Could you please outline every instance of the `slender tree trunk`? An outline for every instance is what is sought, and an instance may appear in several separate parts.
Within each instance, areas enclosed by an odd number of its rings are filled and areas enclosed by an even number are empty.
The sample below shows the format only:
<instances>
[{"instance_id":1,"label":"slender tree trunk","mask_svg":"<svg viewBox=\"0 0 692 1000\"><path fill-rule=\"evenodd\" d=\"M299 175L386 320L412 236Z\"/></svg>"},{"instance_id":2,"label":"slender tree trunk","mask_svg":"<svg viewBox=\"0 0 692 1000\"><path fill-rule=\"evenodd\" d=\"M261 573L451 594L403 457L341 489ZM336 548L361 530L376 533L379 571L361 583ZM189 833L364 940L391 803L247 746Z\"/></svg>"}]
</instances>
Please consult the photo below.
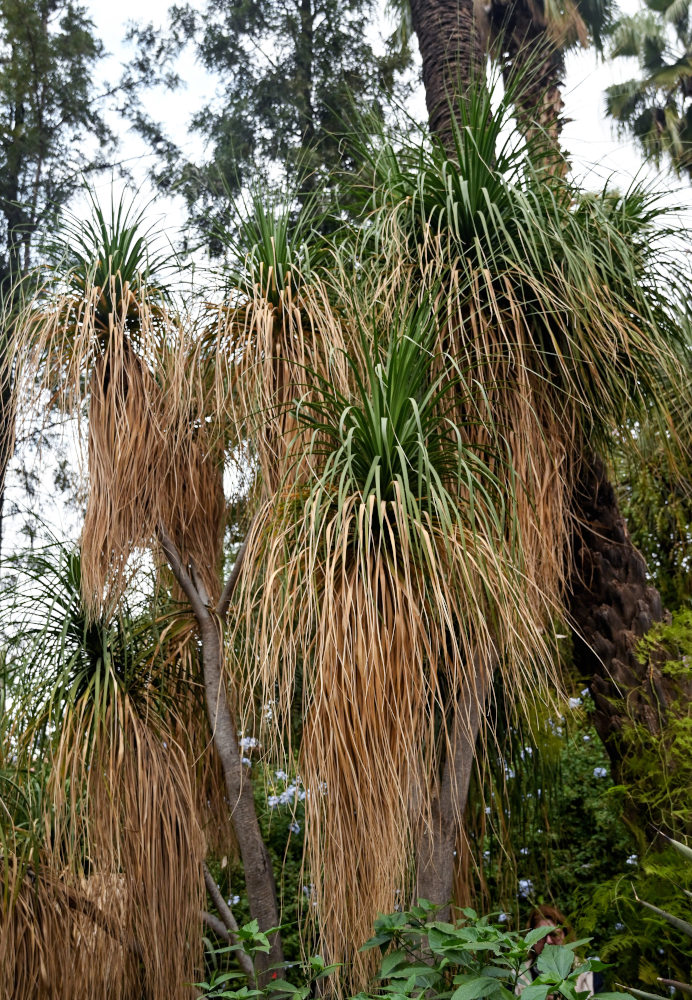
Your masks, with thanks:
<instances>
[{"instance_id":1,"label":"slender tree trunk","mask_svg":"<svg viewBox=\"0 0 692 1000\"><path fill-rule=\"evenodd\" d=\"M2 340L0 347L0 557L2 552L4 521L4 504L7 467L12 456L15 428L15 399L12 384L12 362L11 353L8 348L9 330L6 326L0 333Z\"/></svg>"},{"instance_id":2,"label":"slender tree trunk","mask_svg":"<svg viewBox=\"0 0 692 1000\"><path fill-rule=\"evenodd\" d=\"M480 4L475 8L474 0L411 0L412 25L417 36L422 59L426 101L431 131L440 138L448 153L454 152L453 125L458 100L462 100L472 85L484 83L485 47L484 13Z\"/></svg>"},{"instance_id":3,"label":"slender tree trunk","mask_svg":"<svg viewBox=\"0 0 692 1000\"><path fill-rule=\"evenodd\" d=\"M312 7L312 0L300 0L299 14L300 20L300 31L296 45L296 74L298 89L297 103L300 114L300 145L302 162L301 167L304 172L309 167L307 174L300 179L300 196L305 197L315 190L317 179L312 168L314 156L315 132L315 111L312 95L314 50L313 46L314 14Z\"/></svg>"},{"instance_id":4,"label":"slender tree trunk","mask_svg":"<svg viewBox=\"0 0 692 1000\"><path fill-rule=\"evenodd\" d=\"M461 692L456 706L451 737L436 796L433 800L429 825L424 827L418 842L415 899L426 899L441 907L437 919L449 921L455 866L455 850L466 804L470 780L475 760L476 746L483 721L493 668L476 662L473 680L474 690L467 686Z\"/></svg>"},{"instance_id":5,"label":"slender tree trunk","mask_svg":"<svg viewBox=\"0 0 692 1000\"><path fill-rule=\"evenodd\" d=\"M241 759L237 731L228 705L223 669L222 621L240 572L246 545L241 546L235 565L216 608L211 607L201 584L193 579L183 565L176 547L162 527L159 532L159 540L175 578L188 599L198 623L202 647L203 673L207 711L215 748L222 764L234 829L241 854L251 916L256 919L262 932L279 925L279 915L275 881L270 857L261 835L254 803L253 787ZM282 945L278 932L270 937L271 947L269 955L259 953L255 962L261 984L267 978L262 975L269 966L283 961Z\"/></svg>"},{"instance_id":6,"label":"slender tree trunk","mask_svg":"<svg viewBox=\"0 0 692 1000\"><path fill-rule=\"evenodd\" d=\"M630 539L612 484L608 481L603 464L596 456L585 456L576 481L572 506L575 523L572 571L568 595L568 609L574 629L575 661L582 675L590 678L590 688L595 706L594 725L609 755L614 776L619 777L622 758L622 728L634 722L643 726L652 734L658 733L665 722L668 707L675 693L656 662L640 662L636 654L636 643L663 614L660 594L648 582L645 561Z\"/></svg>"},{"instance_id":7,"label":"slender tree trunk","mask_svg":"<svg viewBox=\"0 0 692 1000\"><path fill-rule=\"evenodd\" d=\"M26 110L23 102L18 101L13 108L13 137L8 145L6 169L2 182L2 213L5 217L7 266L0 290L2 298L1 306L0 357L0 556L2 552L3 534L3 519L6 473L14 445L15 415L13 384L13 359L10 347L18 297L18 284L22 274L22 244L24 237L25 214L20 204L21 192L20 181L24 164L24 144L22 134L25 126Z\"/></svg>"}]
</instances>

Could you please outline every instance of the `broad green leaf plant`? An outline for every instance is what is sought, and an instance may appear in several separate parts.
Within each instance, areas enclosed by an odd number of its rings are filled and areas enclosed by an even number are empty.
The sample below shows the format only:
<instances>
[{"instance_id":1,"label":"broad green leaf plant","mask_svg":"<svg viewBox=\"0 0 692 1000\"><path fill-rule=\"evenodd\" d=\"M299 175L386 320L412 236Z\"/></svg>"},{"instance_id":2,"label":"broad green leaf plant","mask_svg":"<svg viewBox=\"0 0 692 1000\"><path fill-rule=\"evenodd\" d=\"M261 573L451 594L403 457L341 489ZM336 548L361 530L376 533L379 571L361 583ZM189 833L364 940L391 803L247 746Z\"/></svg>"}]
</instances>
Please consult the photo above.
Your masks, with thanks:
<instances>
[{"instance_id":1,"label":"broad green leaf plant","mask_svg":"<svg viewBox=\"0 0 692 1000\"><path fill-rule=\"evenodd\" d=\"M358 994L358 1000L385 998L392 1000L484 1000L512 1000L520 992L524 1000L545 1000L549 997L576 1000L586 995L577 991L577 980L582 973L597 971L604 965L594 958L582 960L577 956L578 949L587 943L587 939L558 945L545 945L535 962L539 975L522 990L522 981L533 962L532 949L537 942L549 935L554 928L543 926L527 931L512 931L469 908L462 909L462 919L454 924L436 920L436 908L426 900L421 900L407 912L396 912L378 919L373 937L364 947L369 949L380 948L383 954L379 974L380 986L371 992ZM598 1000L625 1000L625 993L597 993Z\"/></svg>"}]
</instances>

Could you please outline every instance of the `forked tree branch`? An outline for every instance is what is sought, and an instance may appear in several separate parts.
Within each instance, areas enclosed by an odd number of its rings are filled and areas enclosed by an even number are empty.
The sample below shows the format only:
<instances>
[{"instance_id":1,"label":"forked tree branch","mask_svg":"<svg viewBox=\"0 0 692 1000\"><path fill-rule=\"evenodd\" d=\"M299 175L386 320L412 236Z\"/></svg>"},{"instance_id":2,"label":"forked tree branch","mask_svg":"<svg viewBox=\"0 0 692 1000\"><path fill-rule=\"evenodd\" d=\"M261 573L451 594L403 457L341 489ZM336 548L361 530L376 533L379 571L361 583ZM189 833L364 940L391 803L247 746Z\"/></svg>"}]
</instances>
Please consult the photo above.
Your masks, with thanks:
<instances>
[{"instance_id":1,"label":"forked tree branch","mask_svg":"<svg viewBox=\"0 0 692 1000\"><path fill-rule=\"evenodd\" d=\"M230 935L222 920L216 916L206 911L201 911L200 914L202 920L216 935L229 944L232 944Z\"/></svg>"},{"instance_id":2,"label":"forked tree branch","mask_svg":"<svg viewBox=\"0 0 692 1000\"><path fill-rule=\"evenodd\" d=\"M248 543L250 533L254 523L254 518L248 530L246 537L240 547L232 570L227 580L216 608L216 613L223 621L226 617L232 596L239 579Z\"/></svg>"},{"instance_id":3,"label":"forked tree branch","mask_svg":"<svg viewBox=\"0 0 692 1000\"><path fill-rule=\"evenodd\" d=\"M240 944L238 936L238 925L230 908L225 901L219 888L205 863L203 867L206 888L220 915L222 926L225 932L225 936L229 943L236 945ZM254 965L249 955L239 946L235 953L239 965L252 983L256 983L256 973Z\"/></svg>"},{"instance_id":4,"label":"forked tree branch","mask_svg":"<svg viewBox=\"0 0 692 1000\"><path fill-rule=\"evenodd\" d=\"M185 566L175 545L163 525L159 525L158 538L174 577L189 601L198 623L202 648L202 660L206 707L213 740L223 771L232 820L242 859L251 915L264 932L279 925L277 893L271 861L259 827L251 782L245 772L240 753L237 730L229 708L224 677L223 624L217 610L229 601L239 576L245 549L241 549L218 606L211 609ZM280 964L284 959L279 933L270 935L270 950L268 956L260 952L255 962L261 984L267 966Z\"/></svg>"},{"instance_id":5,"label":"forked tree branch","mask_svg":"<svg viewBox=\"0 0 692 1000\"><path fill-rule=\"evenodd\" d=\"M158 539L171 569L176 580L185 594L200 625L207 619L211 617L209 611L186 569L175 545L161 524L158 530Z\"/></svg>"}]
</instances>

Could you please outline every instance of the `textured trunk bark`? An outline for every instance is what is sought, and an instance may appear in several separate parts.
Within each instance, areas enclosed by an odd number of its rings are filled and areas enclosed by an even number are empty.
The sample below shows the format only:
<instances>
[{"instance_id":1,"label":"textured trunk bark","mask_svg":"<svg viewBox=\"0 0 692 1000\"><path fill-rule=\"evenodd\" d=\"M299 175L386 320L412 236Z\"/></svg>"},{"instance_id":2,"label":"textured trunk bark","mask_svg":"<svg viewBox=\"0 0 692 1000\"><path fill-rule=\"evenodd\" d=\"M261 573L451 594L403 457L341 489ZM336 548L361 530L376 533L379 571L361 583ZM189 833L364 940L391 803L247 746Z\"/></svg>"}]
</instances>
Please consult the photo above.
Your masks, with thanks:
<instances>
[{"instance_id":1,"label":"textured trunk bark","mask_svg":"<svg viewBox=\"0 0 692 1000\"><path fill-rule=\"evenodd\" d=\"M423 64L423 79L431 131L439 137L448 153L454 152L453 125L458 101L463 99L472 84L484 82L485 51L484 13L480 3L476 9L473 0L411 0L412 25L417 36Z\"/></svg>"},{"instance_id":2,"label":"textured trunk bark","mask_svg":"<svg viewBox=\"0 0 692 1000\"><path fill-rule=\"evenodd\" d=\"M437 794L432 804L430 824L422 830L417 852L415 899L427 899L440 907L437 919L447 922L450 918L450 903L452 899L455 865L455 850L467 799L470 780L475 759L476 747L491 681L491 671L477 663L474 679L475 690L464 689L458 701L452 735L452 752L445 761Z\"/></svg>"},{"instance_id":3,"label":"textured trunk bark","mask_svg":"<svg viewBox=\"0 0 692 1000\"><path fill-rule=\"evenodd\" d=\"M438 137L449 157L455 157L454 124L458 119L459 101L463 102L471 86L485 86L485 67L488 26L483 0L411 0L412 27L417 36L422 59L423 79L431 132ZM444 762L436 796L432 804L430 825L422 830L417 850L416 898L425 898L441 907L440 919L448 919L454 876L454 851L465 807L488 681L482 668L475 676L476 692L460 692L452 737L452 752Z\"/></svg>"},{"instance_id":4,"label":"textured trunk bark","mask_svg":"<svg viewBox=\"0 0 692 1000\"><path fill-rule=\"evenodd\" d=\"M590 678L590 688L595 706L594 725L608 753L614 775L618 778L622 758L621 733L623 726L634 721L653 733L659 732L674 692L657 664L639 662L635 653L636 644L653 623L662 619L663 611L658 591L648 584L645 561L631 541L612 486L608 481L603 464L597 457L589 456L583 460L575 486L572 505L575 522L572 572L568 595L568 609L574 629L575 662L583 676Z\"/></svg>"},{"instance_id":5,"label":"textured trunk bark","mask_svg":"<svg viewBox=\"0 0 692 1000\"><path fill-rule=\"evenodd\" d=\"M219 756L224 774L234 829L241 854L251 916L256 919L262 932L279 925L279 914L275 881L270 858L259 828L254 802L253 788L241 760L237 732L228 706L223 671L222 620L239 574L244 554L244 546L239 553L232 573L216 608L210 608L207 597L185 569L175 546L166 532L160 528L159 540L176 580L189 600L199 626L201 641L206 705L215 748ZM267 981L266 968L284 961L279 933L270 936L271 949L268 954L259 953L255 961L260 986Z\"/></svg>"},{"instance_id":6,"label":"textured trunk bark","mask_svg":"<svg viewBox=\"0 0 692 1000\"><path fill-rule=\"evenodd\" d=\"M521 131L538 147L536 151L541 160L550 167L565 172L567 164L561 152L560 136L564 122L562 116L564 105L561 95L565 67L563 47L550 33L543 5L532 0L493 0L490 6L489 18L491 42L498 54L502 67L504 83L516 90L515 102Z\"/></svg>"}]
</instances>

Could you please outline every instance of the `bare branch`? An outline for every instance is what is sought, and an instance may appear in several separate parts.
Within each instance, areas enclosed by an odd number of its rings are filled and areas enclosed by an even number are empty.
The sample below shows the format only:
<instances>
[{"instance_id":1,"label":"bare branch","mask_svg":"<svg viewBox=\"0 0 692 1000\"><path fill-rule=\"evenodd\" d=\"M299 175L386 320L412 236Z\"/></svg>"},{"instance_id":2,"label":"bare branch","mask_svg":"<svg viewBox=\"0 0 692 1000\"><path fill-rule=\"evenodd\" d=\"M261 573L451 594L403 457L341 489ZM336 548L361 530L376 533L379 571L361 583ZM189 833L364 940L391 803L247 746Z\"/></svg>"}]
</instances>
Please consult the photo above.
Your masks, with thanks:
<instances>
[{"instance_id":1,"label":"bare branch","mask_svg":"<svg viewBox=\"0 0 692 1000\"><path fill-rule=\"evenodd\" d=\"M198 623L202 648L202 660L206 707L213 740L222 766L233 823L243 863L251 915L264 931L279 925L276 887L270 857L259 828L251 782L245 775L239 750L237 731L229 706L225 685L223 643L223 622L214 609L210 610L188 572L175 545L163 525L159 523L157 536L175 578L188 599ZM276 965L284 960L279 932L274 930L270 938L270 951L268 955L259 952L256 962L260 983L266 979L268 964ZM240 555L224 591L230 595L240 572ZM239 962L248 975L250 970L239 955Z\"/></svg>"},{"instance_id":2,"label":"bare branch","mask_svg":"<svg viewBox=\"0 0 692 1000\"><path fill-rule=\"evenodd\" d=\"M249 538L254 523L254 519L249 528L245 539L241 545L239 550L232 570L225 585L217 606L216 611L217 615L223 620L227 614L231 599L239 578Z\"/></svg>"},{"instance_id":3,"label":"bare branch","mask_svg":"<svg viewBox=\"0 0 692 1000\"><path fill-rule=\"evenodd\" d=\"M178 583L187 597L194 613L201 625L209 619L210 613L186 569L175 545L167 533L163 525L159 525L157 535L169 565Z\"/></svg>"},{"instance_id":4,"label":"bare branch","mask_svg":"<svg viewBox=\"0 0 692 1000\"><path fill-rule=\"evenodd\" d=\"M239 944L237 923L230 908L224 899L217 884L205 863L203 869L206 888L220 915L229 941L234 944ZM250 956L240 947L236 952L236 957L242 970L252 982L256 982L256 972Z\"/></svg>"},{"instance_id":5,"label":"bare branch","mask_svg":"<svg viewBox=\"0 0 692 1000\"><path fill-rule=\"evenodd\" d=\"M231 943L231 938L228 931L220 919L206 911L201 911L200 915L203 922L219 937L229 944Z\"/></svg>"},{"instance_id":6,"label":"bare branch","mask_svg":"<svg viewBox=\"0 0 692 1000\"><path fill-rule=\"evenodd\" d=\"M217 908L226 928L230 933L235 934L238 932L238 926L233 914L223 897L218 886L205 863L203 867L205 883L208 892L212 900Z\"/></svg>"}]
</instances>

